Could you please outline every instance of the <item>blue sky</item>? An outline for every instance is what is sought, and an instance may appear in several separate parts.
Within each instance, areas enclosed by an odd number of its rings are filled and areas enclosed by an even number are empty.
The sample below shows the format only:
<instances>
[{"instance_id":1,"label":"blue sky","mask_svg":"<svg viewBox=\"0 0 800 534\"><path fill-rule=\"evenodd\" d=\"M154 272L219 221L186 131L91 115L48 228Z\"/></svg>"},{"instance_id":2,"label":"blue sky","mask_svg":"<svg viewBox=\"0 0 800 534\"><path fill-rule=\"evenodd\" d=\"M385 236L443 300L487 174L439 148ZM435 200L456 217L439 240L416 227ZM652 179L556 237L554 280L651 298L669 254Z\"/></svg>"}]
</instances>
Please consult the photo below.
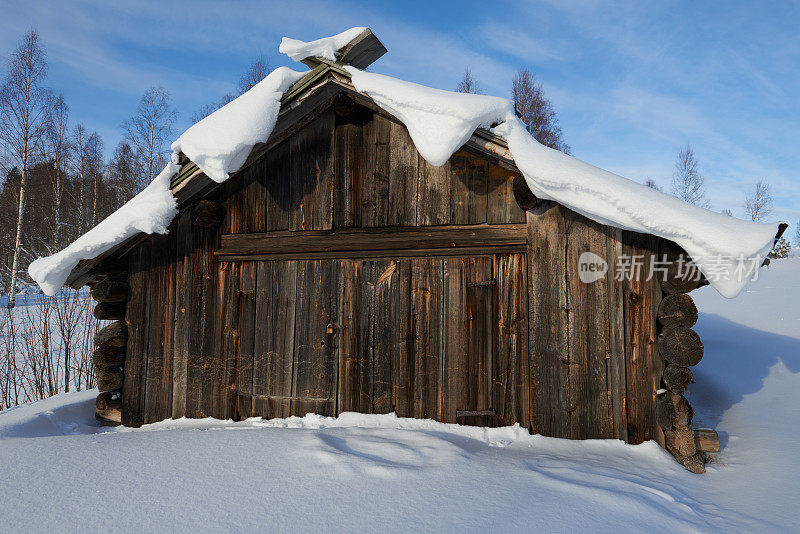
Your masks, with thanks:
<instances>
[{"instance_id":1,"label":"blue sky","mask_svg":"<svg viewBox=\"0 0 800 534\"><path fill-rule=\"evenodd\" d=\"M542 82L560 117L564 134L576 157L640 182L650 177L668 190L675 153L689 142L695 149L714 210L730 209L742 217L745 193L759 177L771 184L777 205L772 218L795 224L800 217L800 103L800 2L611 2L549 0L536 2L233 2L0 2L0 55L7 54L28 27L39 29L50 58L49 84L65 94L73 119L102 134L108 154L121 138L119 124L134 111L140 94L151 85L162 85L170 91L181 114L176 138L196 109L233 88L239 75L257 54L267 55L271 65L305 69L276 51L282 35L309 40L357 26L370 26L390 52L372 66L374 71L444 89L453 89L468 65L487 93L507 97L514 72L521 66L529 67Z\"/></svg>"}]
</instances>

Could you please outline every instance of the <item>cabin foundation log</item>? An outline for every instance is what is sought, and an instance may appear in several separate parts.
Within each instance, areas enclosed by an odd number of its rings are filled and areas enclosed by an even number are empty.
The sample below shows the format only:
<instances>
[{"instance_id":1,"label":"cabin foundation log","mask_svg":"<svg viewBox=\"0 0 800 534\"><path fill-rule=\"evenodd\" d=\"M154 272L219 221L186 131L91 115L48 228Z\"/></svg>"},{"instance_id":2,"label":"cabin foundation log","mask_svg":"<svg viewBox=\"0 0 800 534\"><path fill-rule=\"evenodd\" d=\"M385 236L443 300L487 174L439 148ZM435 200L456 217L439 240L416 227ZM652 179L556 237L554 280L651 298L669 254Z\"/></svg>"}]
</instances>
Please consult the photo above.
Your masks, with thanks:
<instances>
[{"instance_id":1,"label":"cabin foundation log","mask_svg":"<svg viewBox=\"0 0 800 534\"><path fill-rule=\"evenodd\" d=\"M92 356L93 367L97 386L101 393L97 396L95 404L95 417L101 426L116 426L122 424L122 411L121 392L124 380L124 367L128 336L125 313L129 290L127 282L127 270L116 264L98 272L91 283L91 296L98 303L92 312L96 319L114 321L98 331L94 339L96 348Z\"/></svg>"},{"instance_id":2,"label":"cabin foundation log","mask_svg":"<svg viewBox=\"0 0 800 534\"><path fill-rule=\"evenodd\" d=\"M115 321L124 319L125 313L125 302L111 302L107 303L101 302L96 305L93 311L94 317L99 320L111 320Z\"/></svg>"},{"instance_id":3,"label":"cabin foundation log","mask_svg":"<svg viewBox=\"0 0 800 534\"><path fill-rule=\"evenodd\" d=\"M121 424L121 403L120 392L104 392L99 394L96 399L95 408L95 417L102 426L116 426Z\"/></svg>"},{"instance_id":4,"label":"cabin foundation log","mask_svg":"<svg viewBox=\"0 0 800 534\"><path fill-rule=\"evenodd\" d=\"M695 324L698 318L698 312L695 304L690 296L682 293L665 295L660 304L658 310L658 322L665 327L676 327L681 326L689 328Z\"/></svg>"},{"instance_id":5,"label":"cabin foundation log","mask_svg":"<svg viewBox=\"0 0 800 534\"><path fill-rule=\"evenodd\" d=\"M655 405L657 422L664 432L664 446L688 471L698 474L705 473L705 453L719 451L719 441L716 431L704 429L692 430L691 425L695 411L683 395L688 384L692 383L692 372L688 367L695 365L702 359L704 347L697 333L690 328L696 323L698 316L697 309L692 299L684 293L701 285L684 279L676 280L674 270L668 270L666 280L661 283L664 294L657 311L657 319L661 329L657 342L658 352L666 364L662 373L662 381L665 388L657 394ZM676 252L670 251L666 256L674 261Z\"/></svg>"},{"instance_id":6,"label":"cabin foundation log","mask_svg":"<svg viewBox=\"0 0 800 534\"><path fill-rule=\"evenodd\" d=\"M106 346L97 348L93 353L92 357L94 368L108 368L121 367L124 365L125 357L125 347L112 347Z\"/></svg>"},{"instance_id":7,"label":"cabin foundation log","mask_svg":"<svg viewBox=\"0 0 800 534\"><path fill-rule=\"evenodd\" d=\"M719 452L719 437L716 431L709 429L694 429L694 436L695 448L699 451L707 453Z\"/></svg>"},{"instance_id":8,"label":"cabin foundation log","mask_svg":"<svg viewBox=\"0 0 800 534\"><path fill-rule=\"evenodd\" d=\"M124 306L128 293L128 287L122 275L116 274L111 275L105 275L99 278L97 282L92 285L91 290L91 295L93 299L99 303L120 303Z\"/></svg>"},{"instance_id":9,"label":"cabin foundation log","mask_svg":"<svg viewBox=\"0 0 800 534\"><path fill-rule=\"evenodd\" d=\"M702 359L704 348L699 336L695 331L689 328L680 326L676 327L665 328L658 336L658 349L662 358L668 362L679 366L688 367L698 364Z\"/></svg>"},{"instance_id":10,"label":"cabin foundation log","mask_svg":"<svg viewBox=\"0 0 800 534\"><path fill-rule=\"evenodd\" d=\"M691 370L686 367L680 366L670 363L665 367L662 378L665 388L672 393L679 395L682 395L685 391L688 384L692 383L692 379L693 375Z\"/></svg>"},{"instance_id":11,"label":"cabin foundation log","mask_svg":"<svg viewBox=\"0 0 800 534\"><path fill-rule=\"evenodd\" d=\"M102 392L112 392L120 390L122 388L123 380L123 373L122 368L103 368L95 367L95 376L98 389Z\"/></svg>"}]
</instances>

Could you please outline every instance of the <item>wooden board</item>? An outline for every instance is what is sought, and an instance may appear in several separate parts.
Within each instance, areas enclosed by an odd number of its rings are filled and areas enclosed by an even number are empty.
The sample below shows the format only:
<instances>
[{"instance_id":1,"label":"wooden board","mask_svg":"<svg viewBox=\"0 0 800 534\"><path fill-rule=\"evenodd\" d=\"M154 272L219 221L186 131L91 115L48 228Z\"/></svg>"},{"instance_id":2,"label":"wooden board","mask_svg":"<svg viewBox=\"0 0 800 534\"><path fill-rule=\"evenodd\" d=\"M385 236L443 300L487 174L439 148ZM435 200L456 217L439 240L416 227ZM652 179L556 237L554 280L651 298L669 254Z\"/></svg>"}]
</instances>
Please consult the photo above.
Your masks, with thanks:
<instances>
[{"instance_id":1,"label":"wooden board","mask_svg":"<svg viewBox=\"0 0 800 534\"><path fill-rule=\"evenodd\" d=\"M492 404L497 416L497 425L506 426L517 422L526 427L530 425L529 400L530 394L528 344L528 313L527 260L524 254L495 255L493 269L497 283L495 292L496 320L493 334L496 341L492 363Z\"/></svg>"},{"instance_id":2,"label":"wooden board","mask_svg":"<svg viewBox=\"0 0 800 534\"><path fill-rule=\"evenodd\" d=\"M218 332L214 330L214 314L216 310L216 290L215 279L217 272L217 266L212 255L212 251L217 230L195 227L192 232L191 283L186 289L189 293L189 300L187 308L189 328L189 334L187 384L187 417L210 417L212 413L212 402L214 387L214 377L215 361L219 359L216 343Z\"/></svg>"},{"instance_id":3,"label":"wooden board","mask_svg":"<svg viewBox=\"0 0 800 534\"><path fill-rule=\"evenodd\" d=\"M148 279L150 287L147 312L149 316L147 362L145 394L144 423L157 422L169 416L171 409L167 412L163 400L162 388L170 386L163 383L163 377L165 365L164 356L165 352L165 332L167 320L165 307L169 285L165 274L168 255L168 240L166 236L159 234L151 236L151 259Z\"/></svg>"},{"instance_id":4,"label":"wooden board","mask_svg":"<svg viewBox=\"0 0 800 534\"><path fill-rule=\"evenodd\" d=\"M364 158L363 141L364 128L359 124L346 122L337 124L335 134L334 161L334 227L338 228L361 227L361 194L364 168L363 164Z\"/></svg>"},{"instance_id":5,"label":"wooden board","mask_svg":"<svg viewBox=\"0 0 800 534\"><path fill-rule=\"evenodd\" d=\"M658 438L655 417L655 393L657 389L656 378L660 381L655 345L656 339L656 313L658 303L656 295L657 284L655 280L647 280L646 270L652 256L657 253L657 237L629 232L623 232L623 253L630 258L639 258L643 266L642 272L638 276L626 277L624 281L624 313L625 329L627 409L627 428L628 442L635 444Z\"/></svg>"},{"instance_id":6,"label":"wooden board","mask_svg":"<svg viewBox=\"0 0 800 534\"><path fill-rule=\"evenodd\" d=\"M444 307L446 314L443 344L445 348L444 353L442 375L442 421L465 424L490 424L494 421L483 416L456 417L459 411L493 411L491 377L494 343L493 337L495 279L493 278L491 257L453 258L445 261L445 298Z\"/></svg>"},{"instance_id":7,"label":"wooden board","mask_svg":"<svg viewBox=\"0 0 800 534\"><path fill-rule=\"evenodd\" d=\"M413 356L412 404L409 409L413 417L441 419L442 366L442 360L444 348L443 327L445 312L443 305L445 287L444 282L444 269L443 260L436 258L411 260L410 278L411 299L410 322L411 349Z\"/></svg>"},{"instance_id":8,"label":"wooden board","mask_svg":"<svg viewBox=\"0 0 800 534\"><path fill-rule=\"evenodd\" d=\"M495 163L489 162L488 167L487 198L487 216L486 220L488 224L519 223L525 222L525 213L516 202L513 192L513 183L517 174Z\"/></svg>"},{"instance_id":9,"label":"wooden board","mask_svg":"<svg viewBox=\"0 0 800 534\"><path fill-rule=\"evenodd\" d=\"M235 419L244 419L252 416L253 410L253 384L254 350L256 323L255 311L256 307L257 271L256 262L243 262L241 266L238 301L238 324L238 356L235 367L236 377L234 390L235 408L233 415Z\"/></svg>"},{"instance_id":10,"label":"wooden board","mask_svg":"<svg viewBox=\"0 0 800 534\"><path fill-rule=\"evenodd\" d=\"M569 361L568 310L566 283L566 262L564 241L566 230L562 207L555 205L543 205L540 209L527 211L528 233L528 296L529 330L531 426L532 432L555 437L569 437L569 417L566 398Z\"/></svg>"},{"instance_id":11,"label":"wooden board","mask_svg":"<svg viewBox=\"0 0 800 534\"><path fill-rule=\"evenodd\" d=\"M326 261L302 261L298 263L297 278L297 301L303 305L297 307L295 327L294 356L294 372L291 408L293 414L300 415L311 412L326 415L334 415L336 407L337 354L336 335L328 332L328 325L335 325L338 317L338 295L339 267L338 262Z\"/></svg>"},{"instance_id":12,"label":"wooden board","mask_svg":"<svg viewBox=\"0 0 800 534\"><path fill-rule=\"evenodd\" d=\"M291 207L290 193L291 177L290 143L286 141L275 148L266 155L264 174L264 180L266 192L265 217L265 231L283 230L289 228L289 214Z\"/></svg>"},{"instance_id":13,"label":"wooden board","mask_svg":"<svg viewBox=\"0 0 800 534\"><path fill-rule=\"evenodd\" d=\"M330 109L293 136L290 140L290 201L289 228L293 230L309 230L330 229L333 225L333 199L334 183L333 176L334 164L332 156L335 113Z\"/></svg>"},{"instance_id":14,"label":"wooden board","mask_svg":"<svg viewBox=\"0 0 800 534\"><path fill-rule=\"evenodd\" d=\"M389 179L390 143L392 127L392 123L382 116L374 114L371 121L367 122L364 127L364 179L362 183L362 214L361 219L364 227L379 227L388 225L389 191Z\"/></svg>"},{"instance_id":15,"label":"wooden board","mask_svg":"<svg viewBox=\"0 0 800 534\"><path fill-rule=\"evenodd\" d=\"M348 251L361 255L371 251L389 250L396 251L427 249L449 249L484 247L521 246L526 245L526 227L522 224L502 224L498 225L472 225L427 227L392 227L377 231L370 229L343 229L332 231L276 232L247 234L235 233L222 235L220 248L214 254L222 257L236 257L250 255L277 255L321 253Z\"/></svg>"},{"instance_id":16,"label":"wooden board","mask_svg":"<svg viewBox=\"0 0 800 534\"><path fill-rule=\"evenodd\" d=\"M405 126L391 121L390 126L388 204L388 226L413 226L417 224L417 219L419 200L420 166L420 157Z\"/></svg>"},{"instance_id":17,"label":"wooden board","mask_svg":"<svg viewBox=\"0 0 800 534\"><path fill-rule=\"evenodd\" d=\"M290 407L289 398L292 394L292 380L294 361L294 337L297 296L296 289L298 262L257 262L257 285L255 315L253 387L253 414L268 418L288 416Z\"/></svg>"},{"instance_id":18,"label":"wooden board","mask_svg":"<svg viewBox=\"0 0 800 534\"><path fill-rule=\"evenodd\" d=\"M183 212L178 218L175 228L174 269L175 273L174 294L174 324L172 344L173 358L172 381L173 385L172 406L172 418L177 419L186 416L188 359L189 355L189 339L190 325L188 319L189 300L192 294L187 288L192 284L191 273L192 244L191 235L191 224L189 212Z\"/></svg>"},{"instance_id":19,"label":"wooden board","mask_svg":"<svg viewBox=\"0 0 800 534\"><path fill-rule=\"evenodd\" d=\"M128 284L130 297L126 307L126 321L128 332L122 398L122 423L127 426L138 427L144 423L144 408L147 361L149 317L148 306L150 286L149 281L150 257L150 241L146 240L139 244L132 252L130 256Z\"/></svg>"},{"instance_id":20,"label":"wooden board","mask_svg":"<svg viewBox=\"0 0 800 534\"><path fill-rule=\"evenodd\" d=\"M485 223L487 214L488 164L486 160L464 151L455 153L451 158L450 201L451 214L450 223L456 225Z\"/></svg>"}]
</instances>

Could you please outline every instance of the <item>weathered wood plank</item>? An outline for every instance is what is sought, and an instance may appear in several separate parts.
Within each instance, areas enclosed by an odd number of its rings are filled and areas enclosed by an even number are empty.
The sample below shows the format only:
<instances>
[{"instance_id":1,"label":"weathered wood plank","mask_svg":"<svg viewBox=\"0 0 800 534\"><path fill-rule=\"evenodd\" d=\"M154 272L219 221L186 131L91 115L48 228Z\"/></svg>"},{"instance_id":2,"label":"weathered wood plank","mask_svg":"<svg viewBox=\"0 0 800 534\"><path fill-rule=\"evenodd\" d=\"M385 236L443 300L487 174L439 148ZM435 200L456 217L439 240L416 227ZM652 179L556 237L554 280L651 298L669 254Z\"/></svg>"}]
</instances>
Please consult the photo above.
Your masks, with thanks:
<instances>
[{"instance_id":1,"label":"weathered wood plank","mask_svg":"<svg viewBox=\"0 0 800 534\"><path fill-rule=\"evenodd\" d=\"M389 189L389 173L391 122L380 115L373 114L372 120L365 124L363 133L364 143L364 179L362 183L362 214L361 219L364 227L380 227L388 225Z\"/></svg>"},{"instance_id":2,"label":"weathered wood plank","mask_svg":"<svg viewBox=\"0 0 800 534\"><path fill-rule=\"evenodd\" d=\"M363 325L369 325L369 317L365 323L360 322L359 312L365 308L360 302L361 272L361 263L357 261L342 261L340 266L341 274L339 293L339 316L336 327L336 334L339 338L338 349L338 374L337 413L352 411L358 411L368 413L366 402L362 403L362 390L360 377L362 373L362 357L370 350L368 345L362 347L360 331Z\"/></svg>"},{"instance_id":3,"label":"weathered wood plank","mask_svg":"<svg viewBox=\"0 0 800 534\"><path fill-rule=\"evenodd\" d=\"M451 193L451 212L450 223L455 225L466 224L478 224L487 222L487 202L488 164L486 160L464 151L459 151L450 158L451 163L452 177L450 181Z\"/></svg>"},{"instance_id":4,"label":"weathered wood plank","mask_svg":"<svg viewBox=\"0 0 800 534\"><path fill-rule=\"evenodd\" d=\"M397 260L394 275L397 289L392 298L390 313L390 323L394 329L394 344L392 352L391 369L392 396L395 413L402 417L411 417L413 413L414 344L412 326L412 260Z\"/></svg>"},{"instance_id":5,"label":"weathered wood plank","mask_svg":"<svg viewBox=\"0 0 800 534\"><path fill-rule=\"evenodd\" d=\"M192 237L191 221L188 212L183 212L178 218L175 228L176 245L174 250L175 272L174 297L175 301L173 338L172 342L173 352L172 380L173 384L172 407L172 419L186 416L188 359L189 351L189 333L191 329L188 319L188 310L192 292L190 288L193 284L191 277Z\"/></svg>"},{"instance_id":6,"label":"weathered wood plank","mask_svg":"<svg viewBox=\"0 0 800 534\"><path fill-rule=\"evenodd\" d=\"M609 386L611 393L613 426L615 438L627 441L626 380L625 326L624 321L624 281L616 276L616 267L623 254L622 230L608 227L607 252L606 256L609 266L606 276L608 292L609 328L609 343L610 357L608 363Z\"/></svg>"},{"instance_id":7,"label":"weathered wood plank","mask_svg":"<svg viewBox=\"0 0 800 534\"><path fill-rule=\"evenodd\" d=\"M149 318L148 307L150 286L149 281L150 257L151 246L149 240L143 242L132 251L130 261L130 274L128 280L131 296L126 307L126 321L128 336L125 362L122 401L122 421L125 426L140 427L144 422L144 406L148 341L148 332Z\"/></svg>"},{"instance_id":8,"label":"weathered wood plank","mask_svg":"<svg viewBox=\"0 0 800 534\"><path fill-rule=\"evenodd\" d=\"M187 384L187 417L211 417L212 411L215 361L218 357L216 342L219 333L213 327L217 324L214 319L216 295L215 278L217 274L217 267L212 254L216 234L215 230L195 227L192 232L191 283L187 289L189 293L187 312L189 328Z\"/></svg>"},{"instance_id":9,"label":"weathered wood plank","mask_svg":"<svg viewBox=\"0 0 800 534\"><path fill-rule=\"evenodd\" d=\"M420 180L419 155L405 126L399 123L391 122L388 195L388 225L393 226L412 226L417 224L417 217L419 202L419 184Z\"/></svg>"},{"instance_id":10,"label":"weathered wood plank","mask_svg":"<svg viewBox=\"0 0 800 534\"><path fill-rule=\"evenodd\" d=\"M399 345L397 333L402 332L403 325L393 323L392 318L393 307L400 297L399 292L399 283L400 276L397 272L397 261L363 262L371 264L372 270L370 289L370 307L371 315L370 342L371 386L370 409L371 413L388 413L393 411L392 388L393 379L392 370L392 351Z\"/></svg>"},{"instance_id":11,"label":"weathered wood plank","mask_svg":"<svg viewBox=\"0 0 800 534\"><path fill-rule=\"evenodd\" d=\"M487 204L487 223L491 224L514 223L521 223L525 221L525 213L519 206L515 200L513 190L514 179L517 175L509 170L490 162L488 166Z\"/></svg>"},{"instance_id":12,"label":"weathered wood plank","mask_svg":"<svg viewBox=\"0 0 800 534\"><path fill-rule=\"evenodd\" d=\"M555 437L569 437L569 420L565 395L567 385L569 358L568 308L566 285L566 262L564 241L566 232L563 208L554 204L545 204L527 212L527 221L529 245L527 254L528 270L528 295L531 394L531 418L532 432Z\"/></svg>"},{"instance_id":13,"label":"weathered wood plank","mask_svg":"<svg viewBox=\"0 0 800 534\"><path fill-rule=\"evenodd\" d=\"M239 322L239 341L235 372L237 373L234 391L236 404L235 409L235 419L244 419L252 416L253 400L252 402L253 386L254 351L256 312L257 269L255 262L243 262L240 273L239 310L238 316Z\"/></svg>"},{"instance_id":14,"label":"weathered wood plank","mask_svg":"<svg viewBox=\"0 0 800 534\"><path fill-rule=\"evenodd\" d=\"M593 282L579 284L583 303L581 315L582 330L586 340L586 386L587 424L586 437L590 439L606 439L614 437L613 394L610 387L609 362L611 355L610 324L613 320L612 311L608 305L609 283L606 275ZM588 219L581 217L581 221L586 227L586 236L585 247L581 247L581 252L591 252L605 259L608 250L607 237L608 228Z\"/></svg>"},{"instance_id":15,"label":"weathered wood plank","mask_svg":"<svg viewBox=\"0 0 800 534\"><path fill-rule=\"evenodd\" d=\"M335 141L334 152L334 208L333 221L334 227L339 228L357 227L361 225L361 199L363 164L364 157L363 142L364 129L361 125L350 122L337 123L334 137Z\"/></svg>"},{"instance_id":16,"label":"weathered wood plank","mask_svg":"<svg viewBox=\"0 0 800 534\"><path fill-rule=\"evenodd\" d=\"M290 199L289 228L293 230L306 230L329 229L333 227L333 196L334 186L333 173L334 169L333 160L334 111L329 109L290 139Z\"/></svg>"},{"instance_id":17,"label":"weathered wood plank","mask_svg":"<svg viewBox=\"0 0 800 534\"><path fill-rule=\"evenodd\" d=\"M217 288L217 302L214 326L214 330L219 337L219 345L220 349L214 361L214 383L213 416L220 419L226 419L233 416L235 388L235 373L238 355L240 333L239 328L239 304L240 272L243 264L238 262L223 262L218 265Z\"/></svg>"},{"instance_id":18,"label":"weathered wood plank","mask_svg":"<svg viewBox=\"0 0 800 534\"><path fill-rule=\"evenodd\" d=\"M658 288L655 280L647 280L647 269L651 257L657 252L657 238L625 231L623 235L623 253L643 266L639 272L635 270L625 277L625 328L626 362L628 442L634 444L653 439L658 439L655 420L655 394L658 387L656 383L656 316L655 311L658 305L655 293Z\"/></svg>"},{"instance_id":19,"label":"weathered wood plank","mask_svg":"<svg viewBox=\"0 0 800 534\"><path fill-rule=\"evenodd\" d=\"M424 226L435 225L445 225L450 223L450 193L451 169L449 160L439 167L435 167L419 156L420 181L419 186L419 199L416 217L417 224Z\"/></svg>"},{"instance_id":20,"label":"weathered wood plank","mask_svg":"<svg viewBox=\"0 0 800 534\"><path fill-rule=\"evenodd\" d=\"M493 358L492 384L493 388L492 397L498 425L505 426L518 422L525 427L530 427L529 399L530 391L528 353L528 308L527 267L525 253L494 256L494 271L497 282L496 289L497 317L494 335L496 340Z\"/></svg>"},{"instance_id":21,"label":"weathered wood plank","mask_svg":"<svg viewBox=\"0 0 800 534\"><path fill-rule=\"evenodd\" d=\"M297 308L294 351L295 355L292 390L291 410L296 416L311 412L327 415L334 415L336 408L336 382L337 378L336 343L335 331L328 333L328 325L335 324L338 314L338 290L339 270L338 262L324 261L303 261L298 264L297 299L302 305Z\"/></svg>"},{"instance_id":22,"label":"weathered wood plank","mask_svg":"<svg viewBox=\"0 0 800 534\"><path fill-rule=\"evenodd\" d=\"M266 164L267 159L262 159L246 169L242 177L236 177L243 183L238 193L242 198L241 232L245 233L266 231L266 211L268 202Z\"/></svg>"},{"instance_id":23,"label":"weathered wood plank","mask_svg":"<svg viewBox=\"0 0 800 534\"><path fill-rule=\"evenodd\" d=\"M289 213L291 205L290 197L291 171L290 146L288 141L277 146L267 154L265 161L264 178L267 195L265 207L265 231L271 231L289 229Z\"/></svg>"},{"instance_id":24,"label":"weathered wood plank","mask_svg":"<svg viewBox=\"0 0 800 534\"><path fill-rule=\"evenodd\" d=\"M392 227L378 232L373 229L342 229L333 231L278 232L243 234L237 233L221 235L221 248L214 253L218 256L283 254L345 251L362 252L380 250L413 250L425 248L457 248L526 245L526 228L524 224L501 224L497 225L470 225L404 228Z\"/></svg>"},{"instance_id":25,"label":"weathered wood plank","mask_svg":"<svg viewBox=\"0 0 800 534\"><path fill-rule=\"evenodd\" d=\"M255 414L266 418L289 416L289 398L292 393L292 373L294 357L294 333L296 296L297 262L287 262L258 262L257 273L256 318L255 327L253 393L261 397L254 399L253 409Z\"/></svg>"},{"instance_id":26,"label":"weathered wood plank","mask_svg":"<svg viewBox=\"0 0 800 534\"><path fill-rule=\"evenodd\" d=\"M410 328L413 347L413 399L411 411L414 417L439 419L441 415L441 397L443 338L443 316L444 272L442 259L416 259L411 261L411 323Z\"/></svg>"},{"instance_id":27,"label":"weathered wood plank","mask_svg":"<svg viewBox=\"0 0 800 534\"><path fill-rule=\"evenodd\" d=\"M151 259L148 280L150 287L148 307L149 320L148 333L147 367L145 393L144 423L150 423L162 420L171 412L171 404L167 413L167 406L163 403L162 388L167 387L163 382L165 363L164 359L165 345L166 313L164 304L167 298L167 282L165 274L169 257L167 253L168 247L168 239L162 235L154 235L151 240Z\"/></svg>"}]
</instances>

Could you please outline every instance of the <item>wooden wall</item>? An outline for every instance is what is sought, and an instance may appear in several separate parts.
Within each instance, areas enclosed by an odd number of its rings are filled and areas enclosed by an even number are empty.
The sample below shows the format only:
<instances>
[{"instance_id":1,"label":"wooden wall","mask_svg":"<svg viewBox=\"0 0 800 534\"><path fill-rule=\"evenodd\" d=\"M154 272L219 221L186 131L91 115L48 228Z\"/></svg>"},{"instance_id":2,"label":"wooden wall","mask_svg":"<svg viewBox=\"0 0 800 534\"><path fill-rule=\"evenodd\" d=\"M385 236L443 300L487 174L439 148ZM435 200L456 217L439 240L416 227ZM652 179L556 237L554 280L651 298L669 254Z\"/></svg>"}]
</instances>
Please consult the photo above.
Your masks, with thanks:
<instances>
[{"instance_id":1,"label":"wooden wall","mask_svg":"<svg viewBox=\"0 0 800 534\"><path fill-rule=\"evenodd\" d=\"M300 130L222 186L212 196L226 208L223 223L213 230L192 225L190 210L182 211L165 236L152 236L128 255L130 298L127 308L129 339L123 391L123 422L133 426L170 417L275 417L312 411L328 415L349 411L435 418L442 421L487 425L520 423L538 433L569 438L615 437L635 442L657 438L652 405L661 371L654 348L657 288L651 283L614 280L612 267L605 279L588 285L577 281L577 258L588 249L614 264L620 254L652 254L656 244L650 238L604 227L553 204L525 213L515 204L512 192L514 173L497 162L462 149L438 169L421 159L402 124L362 110L343 119L331 109L321 113ZM284 258L218 256L222 235L283 232L347 231L360 228L439 227L506 225L512 230L524 222L522 246L409 256Z\"/></svg>"}]
</instances>

